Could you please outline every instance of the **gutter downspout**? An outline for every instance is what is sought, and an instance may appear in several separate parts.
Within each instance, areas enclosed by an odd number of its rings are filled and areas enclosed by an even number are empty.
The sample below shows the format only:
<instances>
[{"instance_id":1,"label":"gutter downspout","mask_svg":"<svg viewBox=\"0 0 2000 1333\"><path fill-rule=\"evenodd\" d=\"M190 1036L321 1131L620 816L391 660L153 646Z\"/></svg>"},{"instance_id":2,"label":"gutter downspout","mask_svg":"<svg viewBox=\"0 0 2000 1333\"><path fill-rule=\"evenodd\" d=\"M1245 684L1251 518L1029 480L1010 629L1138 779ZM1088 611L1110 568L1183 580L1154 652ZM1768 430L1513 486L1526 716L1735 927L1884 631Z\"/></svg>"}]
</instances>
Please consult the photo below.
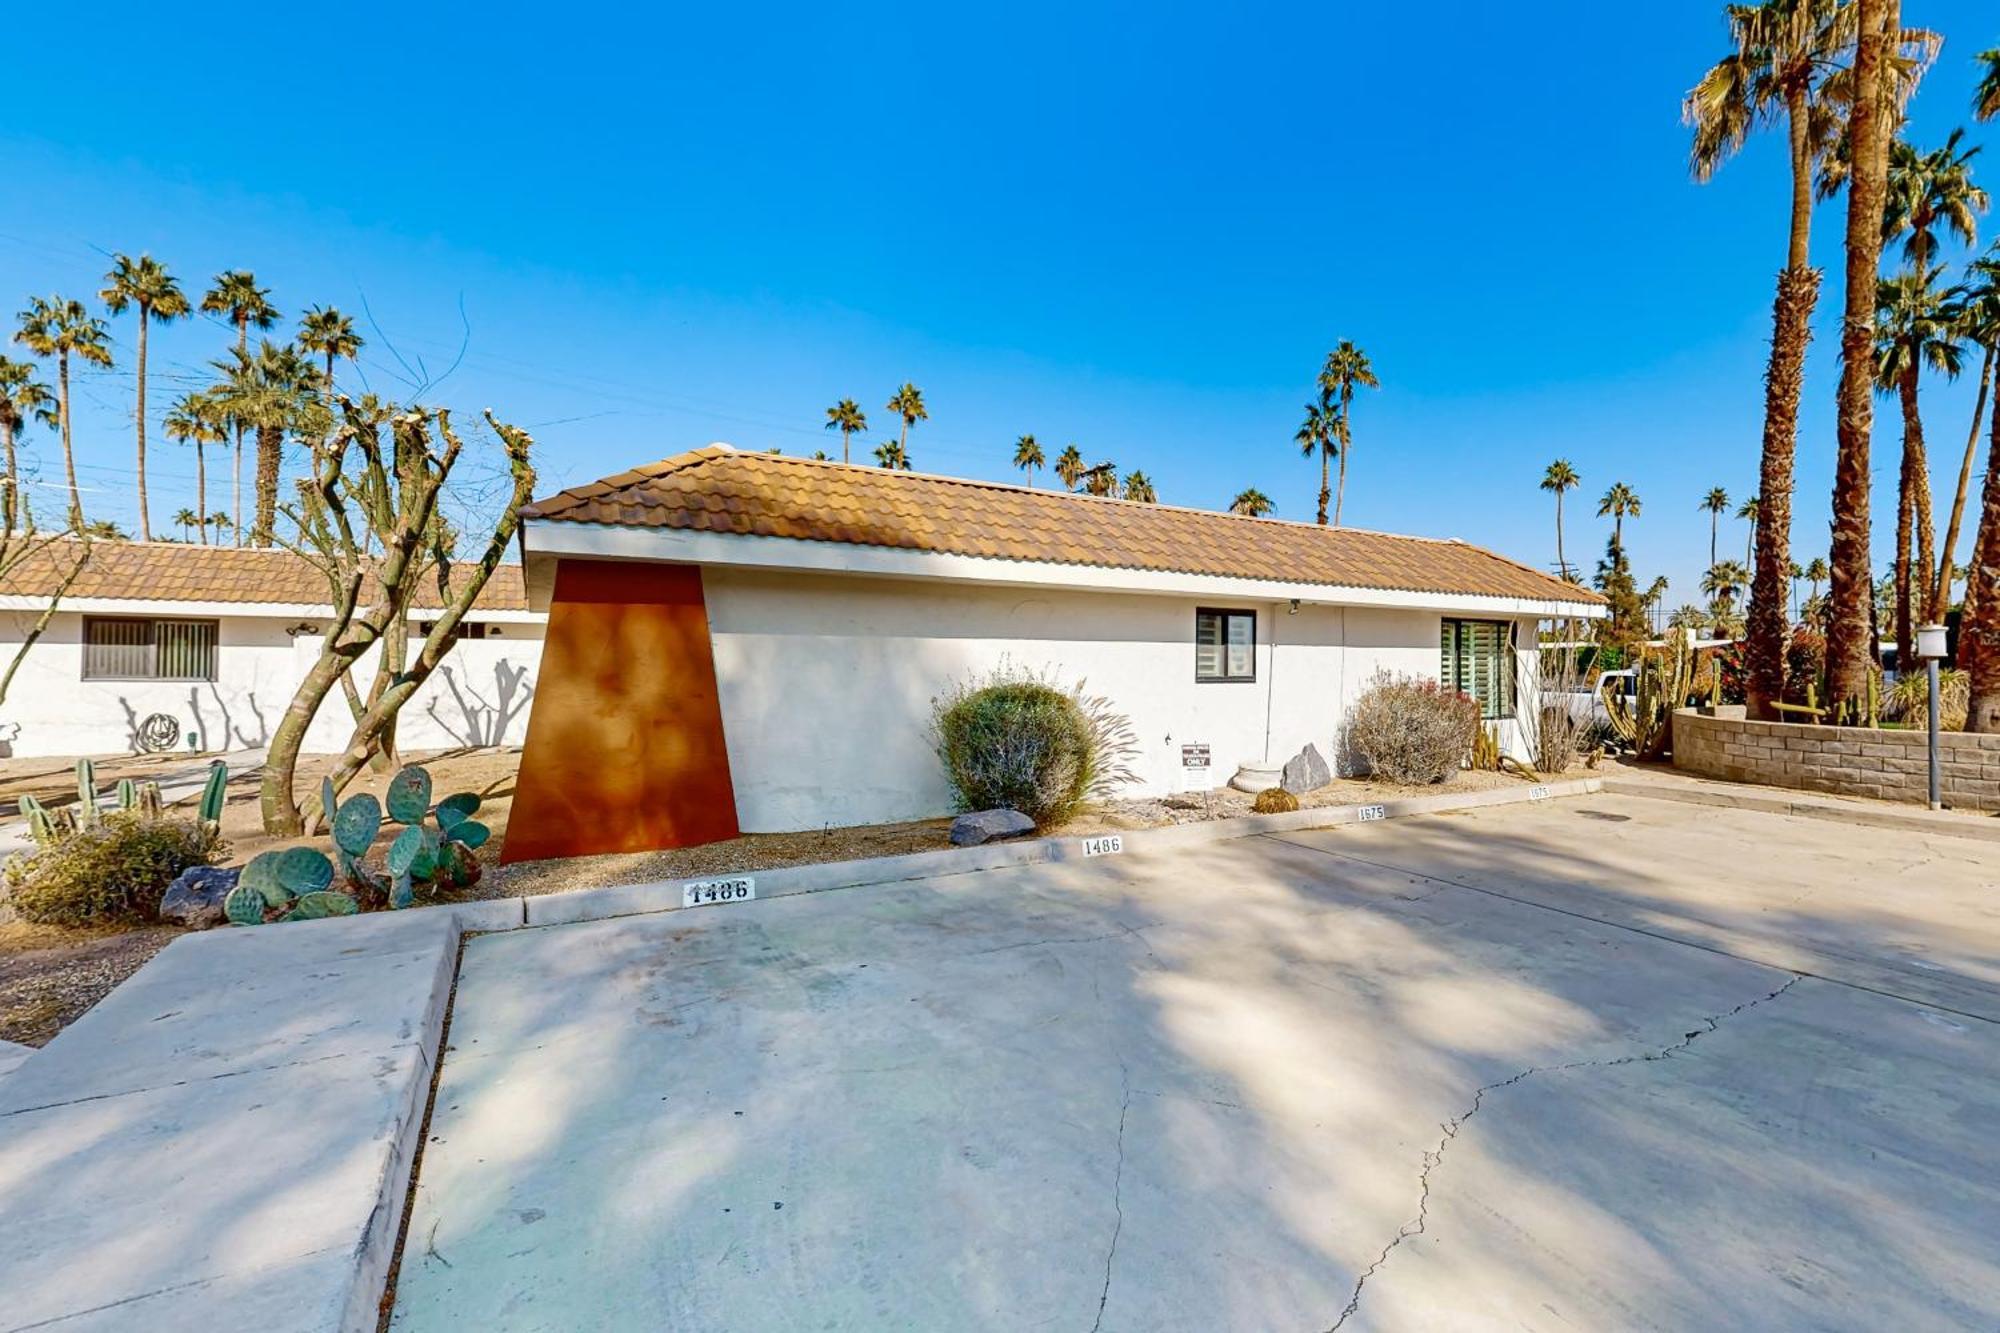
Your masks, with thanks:
<instances>
[{"instance_id":1,"label":"gutter downspout","mask_svg":"<svg viewBox=\"0 0 2000 1333\"><path fill-rule=\"evenodd\" d=\"M1273 706L1278 649L1280 643L1278 613L1274 610L1270 643L1270 660L1267 676L1266 723L1262 758L1267 766L1271 761L1271 745ZM1284 603L1275 603L1274 607L1284 607Z\"/></svg>"}]
</instances>

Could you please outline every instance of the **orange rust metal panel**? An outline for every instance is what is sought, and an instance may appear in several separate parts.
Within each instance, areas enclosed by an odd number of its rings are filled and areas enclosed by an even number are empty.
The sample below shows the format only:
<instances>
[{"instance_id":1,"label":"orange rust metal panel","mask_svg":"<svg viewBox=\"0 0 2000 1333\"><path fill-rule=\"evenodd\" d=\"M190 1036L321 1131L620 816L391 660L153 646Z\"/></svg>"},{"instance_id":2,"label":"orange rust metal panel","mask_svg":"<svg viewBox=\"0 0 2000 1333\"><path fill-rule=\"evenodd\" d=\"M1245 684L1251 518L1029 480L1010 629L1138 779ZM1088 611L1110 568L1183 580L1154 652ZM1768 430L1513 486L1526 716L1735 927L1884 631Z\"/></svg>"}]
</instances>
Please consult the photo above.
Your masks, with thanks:
<instances>
[{"instance_id":1,"label":"orange rust metal panel","mask_svg":"<svg viewBox=\"0 0 2000 1333\"><path fill-rule=\"evenodd\" d=\"M735 837L739 833L699 567L656 563L564 560L558 566L533 707L504 845L502 862L691 846Z\"/></svg>"}]
</instances>

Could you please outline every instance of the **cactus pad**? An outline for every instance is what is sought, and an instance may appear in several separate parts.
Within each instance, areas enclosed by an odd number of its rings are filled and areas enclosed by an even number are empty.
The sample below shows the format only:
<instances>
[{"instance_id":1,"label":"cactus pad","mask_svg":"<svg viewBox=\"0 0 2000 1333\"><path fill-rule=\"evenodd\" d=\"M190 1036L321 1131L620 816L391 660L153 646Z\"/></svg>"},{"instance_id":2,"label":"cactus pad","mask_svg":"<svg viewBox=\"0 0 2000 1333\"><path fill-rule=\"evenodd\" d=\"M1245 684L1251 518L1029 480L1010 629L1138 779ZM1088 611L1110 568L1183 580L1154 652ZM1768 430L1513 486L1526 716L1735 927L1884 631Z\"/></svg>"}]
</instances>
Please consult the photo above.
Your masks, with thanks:
<instances>
[{"instance_id":1,"label":"cactus pad","mask_svg":"<svg viewBox=\"0 0 2000 1333\"><path fill-rule=\"evenodd\" d=\"M259 890L246 884L241 883L226 896L224 903L225 916L232 923L238 925L257 925L263 923L267 900Z\"/></svg>"},{"instance_id":2,"label":"cactus pad","mask_svg":"<svg viewBox=\"0 0 2000 1333\"><path fill-rule=\"evenodd\" d=\"M469 849L476 849L484 845L490 837L490 829L479 821L467 818L447 828L447 837Z\"/></svg>"},{"instance_id":3,"label":"cactus pad","mask_svg":"<svg viewBox=\"0 0 2000 1333\"><path fill-rule=\"evenodd\" d=\"M336 791L330 777L323 777L320 792L320 800L321 820L323 825L331 825L338 807L338 800Z\"/></svg>"},{"instance_id":4,"label":"cactus pad","mask_svg":"<svg viewBox=\"0 0 2000 1333\"><path fill-rule=\"evenodd\" d=\"M448 797L438 803L436 814L437 821L441 829L448 831L456 824L476 813L481 806L481 799L476 793L462 792Z\"/></svg>"},{"instance_id":5,"label":"cactus pad","mask_svg":"<svg viewBox=\"0 0 2000 1333\"><path fill-rule=\"evenodd\" d=\"M285 849L277 854L277 878L289 897L296 898L327 890L332 881L333 869L331 861L320 851L309 847L294 847Z\"/></svg>"},{"instance_id":6,"label":"cactus pad","mask_svg":"<svg viewBox=\"0 0 2000 1333\"><path fill-rule=\"evenodd\" d=\"M294 895L284 887L279 870L279 862L282 852L268 850L252 858L245 866L239 880L239 888L255 890L270 907L284 906Z\"/></svg>"},{"instance_id":7,"label":"cactus pad","mask_svg":"<svg viewBox=\"0 0 2000 1333\"><path fill-rule=\"evenodd\" d=\"M343 892L323 890L302 895L292 909L282 919L288 921L321 919L333 916L353 915L359 911L359 904L355 898Z\"/></svg>"},{"instance_id":8,"label":"cactus pad","mask_svg":"<svg viewBox=\"0 0 2000 1333\"><path fill-rule=\"evenodd\" d=\"M421 824L429 810L431 795L431 780L427 771L418 766L409 766L398 772L389 784L386 797L387 810L390 818L407 825Z\"/></svg>"},{"instance_id":9,"label":"cactus pad","mask_svg":"<svg viewBox=\"0 0 2000 1333\"><path fill-rule=\"evenodd\" d=\"M407 872L396 876L390 890L389 901L392 909L400 909L410 907L414 900L412 882Z\"/></svg>"},{"instance_id":10,"label":"cactus pad","mask_svg":"<svg viewBox=\"0 0 2000 1333\"><path fill-rule=\"evenodd\" d=\"M381 807L374 796L363 793L351 797L339 806L332 823L333 840L340 850L354 857L363 856L372 845L381 827L382 817Z\"/></svg>"},{"instance_id":11,"label":"cactus pad","mask_svg":"<svg viewBox=\"0 0 2000 1333\"><path fill-rule=\"evenodd\" d=\"M435 835L420 825L414 825L405 829L390 846L386 861L387 867L392 875L424 878L435 865L436 849Z\"/></svg>"}]
</instances>

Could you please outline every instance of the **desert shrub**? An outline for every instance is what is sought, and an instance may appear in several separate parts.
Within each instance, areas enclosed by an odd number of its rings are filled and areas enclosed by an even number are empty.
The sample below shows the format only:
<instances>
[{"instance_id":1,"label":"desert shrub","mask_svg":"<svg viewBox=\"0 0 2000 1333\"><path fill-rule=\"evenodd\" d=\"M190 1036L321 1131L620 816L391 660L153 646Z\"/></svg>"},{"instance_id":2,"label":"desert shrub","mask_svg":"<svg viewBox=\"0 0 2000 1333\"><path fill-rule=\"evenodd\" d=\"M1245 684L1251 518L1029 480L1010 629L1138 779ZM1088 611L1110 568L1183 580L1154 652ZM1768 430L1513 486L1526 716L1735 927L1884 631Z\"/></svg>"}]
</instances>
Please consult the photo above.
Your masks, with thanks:
<instances>
[{"instance_id":1,"label":"desert shrub","mask_svg":"<svg viewBox=\"0 0 2000 1333\"><path fill-rule=\"evenodd\" d=\"M1929 689L1927 670L1905 672L1886 690L1880 702L1883 718L1927 726ZM1970 678L1966 671L1954 669L1940 670L1940 728L1947 731L1964 730L1970 703Z\"/></svg>"},{"instance_id":2,"label":"desert shrub","mask_svg":"<svg viewBox=\"0 0 2000 1333\"><path fill-rule=\"evenodd\" d=\"M148 818L136 811L107 813L99 822L9 860L3 873L8 897L23 919L42 923L72 925L114 921L150 921L156 916L164 890L182 872L192 866L212 864L228 850L213 825L190 820Z\"/></svg>"},{"instance_id":3,"label":"desert shrub","mask_svg":"<svg viewBox=\"0 0 2000 1333\"><path fill-rule=\"evenodd\" d=\"M1300 802L1296 796L1280 787L1272 787L1264 790L1257 794L1253 803L1254 812L1260 814L1286 813L1300 809Z\"/></svg>"},{"instance_id":4,"label":"desert shrub","mask_svg":"<svg viewBox=\"0 0 2000 1333\"><path fill-rule=\"evenodd\" d=\"M1108 725L1123 724L1122 717L1094 725L1076 691L1066 691L1036 675L1005 665L988 674L961 682L933 701L933 741L961 809L1011 808L1029 816L1039 827L1060 823L1077 812L1094 786L1105 781L1099 739Z\"/></svg>"},{"instance_id":5,"label":"desert shrub","mask_svg":"<svg viewBox=\"0 0 2000 1333\"><path fill-rule=\"evenodd\" d=\"M1434 681L1382 671L1378 671L1356 704L1349 720L1348 744L1381 778L1403 785L1424 785L1442 781L1456 771L1469 755L1480 721L1478 704L1467 695L1446 689Z\"/></svg>"}]
</instances>

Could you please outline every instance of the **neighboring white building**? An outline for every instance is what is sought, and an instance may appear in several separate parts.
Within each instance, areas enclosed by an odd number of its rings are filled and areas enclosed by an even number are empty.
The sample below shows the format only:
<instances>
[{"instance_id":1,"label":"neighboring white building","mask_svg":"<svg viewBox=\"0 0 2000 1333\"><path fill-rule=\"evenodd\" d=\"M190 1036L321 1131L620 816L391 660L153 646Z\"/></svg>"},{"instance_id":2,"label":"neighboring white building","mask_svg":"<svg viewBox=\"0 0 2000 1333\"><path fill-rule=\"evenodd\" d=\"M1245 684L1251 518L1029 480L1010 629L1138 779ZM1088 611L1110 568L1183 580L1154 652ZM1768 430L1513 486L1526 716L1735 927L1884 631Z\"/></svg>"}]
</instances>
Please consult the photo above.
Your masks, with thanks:
<instances>
[{"instance_id":1,"label":"neighboring white building","mask_svg":"<svg viewBox=\"0 0 2000 1333\"><path fill-rule=\"evenodd\" d=\"M90 562L21 666L0 709L0 753L22 756L101 754L153 748L170 734L175 751L215 752L263 745L316 656L331 612L323 577L294 554L279 550L99 540L92 543ZM410 750L521 743L537 674L545 616L527 609L518 565L497 569L449 656L399 717L399 743ZM48 597L55 561L34 561L0 588L0 664L10 661ZM347 741L352 715L338 690L327 699L307 736L307 752L337 751ZM373 675L374 654L364 657L355 678L364 692ZM433 581L411 622L421 626L424 606L437 607Z\"/></svg>"},{"instance_id":2,"label":"neighboring white building","mask_svg":"<svg viewBox=\"0 0 2000 1333\"><path fill-rule=\"evenodd\" d=\"M543 705L531 723L513 822L576 828L532 853L549 855L938 816L952 800L928 733L931 699L954 682L1010 662L1107 698L1141 743L1131 794L1172 792L1187 785L1182 748L1205 745L1218 786L1246 763L1282 763L1309 742L1338 764L1349 710L1378 669L1448 681L1478 698L1511 753L1527 755L1540 622L1605 614L1597 595L1464 543L1404 537L750 453L715 445L541 501L525 511L522 540L530 605L551 610Z\"/></svg>"}]
</instances>

